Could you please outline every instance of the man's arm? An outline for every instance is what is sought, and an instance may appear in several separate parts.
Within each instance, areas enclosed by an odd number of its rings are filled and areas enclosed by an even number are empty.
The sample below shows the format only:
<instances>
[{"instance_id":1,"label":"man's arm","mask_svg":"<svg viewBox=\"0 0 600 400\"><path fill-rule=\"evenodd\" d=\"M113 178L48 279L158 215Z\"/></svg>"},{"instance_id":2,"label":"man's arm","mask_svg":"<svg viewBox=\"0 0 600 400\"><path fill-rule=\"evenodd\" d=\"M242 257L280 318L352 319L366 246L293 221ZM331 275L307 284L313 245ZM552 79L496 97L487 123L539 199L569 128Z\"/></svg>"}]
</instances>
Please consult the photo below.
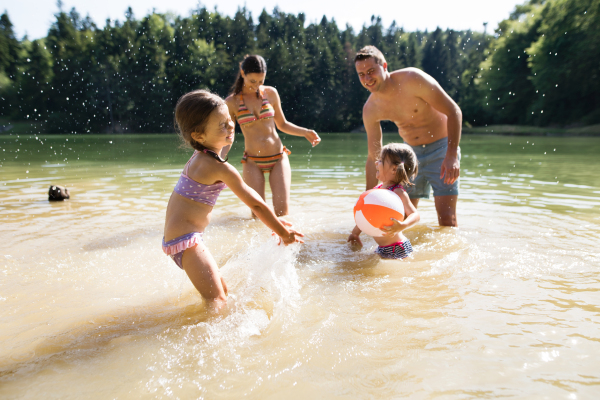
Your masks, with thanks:
<instances>
[{"instance_id":1,"label":"man's arm","mask_svg":"<svg viewBox=\"0 0 600 400\"><path fill-rule=\"evenodd\" d=\"M375 162L379 157L381 153L382 143L382 131L380 123L375 117L372 108L367 100L367 102L363 108L363 122L367 133L368 147L368 154L365 168L366 174L366 190L371 189L377 185Z\"/></svg>"},{"instance_id":2,"label":"man's arm","mask_svg":"<svg viewBox=\"0 0 600 400\"><path fill-rule=\"evenodd\" d=\"M460 172L460 164L457 153L461 136L462 118L462 113L459 107L454 101L441 87L435 79L421 71L417 71L418 77L414 80L418 84L418 96L431 105L433 108L447 116L448 149L440 171L440 180L443 176L445 184L450 184L458 179Z\"/></svg>"}]
</instances>

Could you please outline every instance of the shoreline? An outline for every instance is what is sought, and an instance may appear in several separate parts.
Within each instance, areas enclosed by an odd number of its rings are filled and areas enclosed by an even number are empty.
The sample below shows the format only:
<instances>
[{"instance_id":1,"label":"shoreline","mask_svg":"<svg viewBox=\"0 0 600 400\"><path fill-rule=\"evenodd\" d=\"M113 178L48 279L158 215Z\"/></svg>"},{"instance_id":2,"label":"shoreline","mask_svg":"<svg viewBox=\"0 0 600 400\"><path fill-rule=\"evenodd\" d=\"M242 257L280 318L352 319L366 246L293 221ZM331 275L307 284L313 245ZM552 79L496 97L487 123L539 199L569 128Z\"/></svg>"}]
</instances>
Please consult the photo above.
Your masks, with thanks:
<instances>
[{"instance_id":1,"label":"shoreline","mask_svg":"<svg viewBox=\"0 0 600 400\"><path fill-rule=\"evenodd\" d=\"M462 130L462 134L469 135L473 134L482 135L525 136L545 136L600 137L600 124L586 126L569 128L547 127L528 126L518 125L493 125L474 127L463 126ZM6 121L0 121L0 136L23 135L101 135L140 135L167 134L170 132L125 132L61 133L51 133L43 132L42 124L22 121ZM356 129L349 132L322 132L323 135L338 133L365 134L363 129ZM383 129L383 133L396 133L396 130Z\"/></svg>"},{"instance_id":2,"label":"shoreline","mask_svg":"<svg viewBox=\"0 0 600 400\"><path fill-rule=\"evenodd\" d=\"M464 134L472 134L516 136L587 136L591 137L596 136L600 136L600 124L582 127L570 128L540 127L515 125L490 125L483 127L463 127L462 132Z\"/></svg>"}]
</instances>

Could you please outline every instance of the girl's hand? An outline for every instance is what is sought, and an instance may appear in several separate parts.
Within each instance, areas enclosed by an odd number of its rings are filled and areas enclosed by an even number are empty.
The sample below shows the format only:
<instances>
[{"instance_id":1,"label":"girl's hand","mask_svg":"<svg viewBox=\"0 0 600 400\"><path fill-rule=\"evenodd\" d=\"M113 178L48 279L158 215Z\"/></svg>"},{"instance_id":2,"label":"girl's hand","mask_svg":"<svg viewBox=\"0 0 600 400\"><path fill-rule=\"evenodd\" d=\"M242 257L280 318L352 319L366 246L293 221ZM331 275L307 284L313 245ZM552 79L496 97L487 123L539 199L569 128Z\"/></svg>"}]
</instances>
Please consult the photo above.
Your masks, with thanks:
<instances>
[{"instance_id":1,"label":"girl's hand","mask_svg":"<svg viewBox=\"0 0 600 400\"><path fill-rule=\"evenodd\" d=\"M309 130L306 134L305 137L312 145L314 147L320 143L321 139L317 133L313 130Z\"/></svg>"},{"instance_id":2,"label":"girl's hand","mask_svg":"<svg viewBox=\"0 0 600 400\"><path fill-rule=\"evenodd\" d=\"M286 220L281 217L279 217L279 219L282 224L283 225L287 227L289 227L294 226L290 222Z\"/></svg>"},{"instance_id":3,"label":"girl's hand","mask_svg":"<svg viewBox=\"0 0 600 400\"><path fill-rule=\"evenodd\" d=\"M359 235L352 233L351 233L346 241L351 243L349 244L353 247L362 247L363 245L361 240L360 239Z\"/></svg>"},{"instance_id":4,"label":"girl's hand","mask_svg":"<svg viewBox=\"0 0 600 400\"><path fill-rule=\"evenodd\" d=\"M289 229L289 234L285 236L283 236L279 238L279 244L283 243L286 246L297 242L302 243L304 243L304 241L298 237L303 237L305 236L301 233L291 229Z\"/></svg>"},{"instance_id":5,"label":"girl's hand","mask_svg":"<svg viewBox=\"0 0 600 400\"><path fill-rule=\"evenodd\" d=\"M385 232L383 236L386 237L390 237L402 231L408 227L404 224L393 218L389 218L392 220L392 225L385 225L380 228L381 230Z\"/></svg>"}]
</instances>

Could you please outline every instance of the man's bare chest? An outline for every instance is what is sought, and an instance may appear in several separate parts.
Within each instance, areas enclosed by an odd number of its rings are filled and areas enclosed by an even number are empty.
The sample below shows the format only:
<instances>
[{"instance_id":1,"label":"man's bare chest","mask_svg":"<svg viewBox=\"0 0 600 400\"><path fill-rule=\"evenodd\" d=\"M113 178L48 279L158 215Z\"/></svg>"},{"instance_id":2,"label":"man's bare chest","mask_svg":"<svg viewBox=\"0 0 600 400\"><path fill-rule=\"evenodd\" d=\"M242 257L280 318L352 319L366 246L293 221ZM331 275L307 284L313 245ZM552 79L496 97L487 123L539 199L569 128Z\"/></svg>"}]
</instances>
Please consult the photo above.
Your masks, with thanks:
<instances>
[{"instance_id":1,"label":"man's bare chest","mask_svg":"<svg viewBox=\"0 0 600 400\"><path fill-rule=\"evenodd\" d=\"M383 102L379 102L378 106L376 107L378 120L389 120L394 122L400 126L418 124L427 118L431 108L428 103L419 98L414 97L410 98L400 99L395 99Z\"/></svg>"}]
</instances>

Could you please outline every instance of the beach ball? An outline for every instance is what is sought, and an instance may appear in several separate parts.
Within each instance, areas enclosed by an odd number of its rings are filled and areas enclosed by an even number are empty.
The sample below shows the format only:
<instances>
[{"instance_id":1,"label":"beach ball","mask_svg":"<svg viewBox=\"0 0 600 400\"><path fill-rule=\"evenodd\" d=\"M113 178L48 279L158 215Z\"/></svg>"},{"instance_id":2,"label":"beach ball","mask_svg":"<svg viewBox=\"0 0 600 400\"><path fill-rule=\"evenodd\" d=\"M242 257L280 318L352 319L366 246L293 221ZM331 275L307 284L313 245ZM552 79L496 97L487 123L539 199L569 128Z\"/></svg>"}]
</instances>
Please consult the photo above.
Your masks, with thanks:
<instances>
[{"instance_id":1,"label":"beach ball","mask_svg":"<svg viewBox=\"0 0 600 400\"><path fill-rule=\"evenodd\" d=\"M394 218L400 221L404 221L404 206L400 197L391 191L386 189L371 189L361 194L354 208L354 217L356 224L361 231L370 236L377 237L383 236L384 232L380 230L380 227L393 224L390 218Z\"/></svg>"}]
</instances>

